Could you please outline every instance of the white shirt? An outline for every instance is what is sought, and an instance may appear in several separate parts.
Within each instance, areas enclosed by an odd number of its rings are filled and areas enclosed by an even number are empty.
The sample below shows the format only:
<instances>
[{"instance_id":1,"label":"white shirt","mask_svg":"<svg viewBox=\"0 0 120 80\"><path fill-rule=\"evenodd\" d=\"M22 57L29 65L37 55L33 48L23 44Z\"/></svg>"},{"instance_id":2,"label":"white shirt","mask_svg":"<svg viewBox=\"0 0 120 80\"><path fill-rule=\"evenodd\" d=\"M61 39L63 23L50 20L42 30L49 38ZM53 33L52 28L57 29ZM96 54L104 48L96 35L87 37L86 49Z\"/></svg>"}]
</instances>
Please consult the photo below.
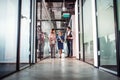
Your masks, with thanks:
<instances>
[{"instance_id":1,"label":"white shirt","mask_svg":"<svg viewBox=\"0 0 120 80\"><path fill-rule=\"evenodd\" d=\"M68 31L67 34L68 36L70 33L70 31Z\"/></svg>"}]
</instances>

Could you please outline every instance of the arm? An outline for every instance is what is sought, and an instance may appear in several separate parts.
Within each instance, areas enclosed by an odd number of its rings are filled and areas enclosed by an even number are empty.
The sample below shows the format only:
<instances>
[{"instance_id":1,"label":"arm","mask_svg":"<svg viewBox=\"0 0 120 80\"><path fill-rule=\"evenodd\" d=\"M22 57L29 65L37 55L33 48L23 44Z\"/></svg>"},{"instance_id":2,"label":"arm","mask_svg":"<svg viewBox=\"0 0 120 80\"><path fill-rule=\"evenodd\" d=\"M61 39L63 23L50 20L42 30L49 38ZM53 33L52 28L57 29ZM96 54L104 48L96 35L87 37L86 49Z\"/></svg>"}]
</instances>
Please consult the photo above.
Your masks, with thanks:
<instances>
[{"instance_id":1,"label":"arm","mask_svg":"<svg viewBox=\"0 0 120 80\"><path fill-rule=\"evenodd\" d=\"M62 40L64 41L65 40L65 36L62 36Z\"/></svg>"}]
</instances>

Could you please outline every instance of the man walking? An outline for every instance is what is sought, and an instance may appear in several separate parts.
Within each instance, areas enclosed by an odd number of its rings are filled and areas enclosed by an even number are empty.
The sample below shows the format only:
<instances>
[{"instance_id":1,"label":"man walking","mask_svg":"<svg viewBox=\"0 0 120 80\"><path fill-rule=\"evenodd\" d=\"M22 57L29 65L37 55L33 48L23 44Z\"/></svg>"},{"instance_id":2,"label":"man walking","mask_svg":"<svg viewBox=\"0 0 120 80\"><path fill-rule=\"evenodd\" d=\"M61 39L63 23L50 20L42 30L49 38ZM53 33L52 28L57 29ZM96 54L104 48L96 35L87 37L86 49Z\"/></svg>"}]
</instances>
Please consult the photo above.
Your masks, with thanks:
<instances>
[{"instance_id":1,"label":"man walking","mask_svg":"<svg viewBox=\"0 0 120 80\"><path fill-rule=\"evenodd\" d=\"M73 44L72 46L73 42L73 37L72 32L70 27L67 27L67 29L66 39L67 43L68 51L67 57L73 57L73 52L72 48Z\"/></svg>"}]
</instances>

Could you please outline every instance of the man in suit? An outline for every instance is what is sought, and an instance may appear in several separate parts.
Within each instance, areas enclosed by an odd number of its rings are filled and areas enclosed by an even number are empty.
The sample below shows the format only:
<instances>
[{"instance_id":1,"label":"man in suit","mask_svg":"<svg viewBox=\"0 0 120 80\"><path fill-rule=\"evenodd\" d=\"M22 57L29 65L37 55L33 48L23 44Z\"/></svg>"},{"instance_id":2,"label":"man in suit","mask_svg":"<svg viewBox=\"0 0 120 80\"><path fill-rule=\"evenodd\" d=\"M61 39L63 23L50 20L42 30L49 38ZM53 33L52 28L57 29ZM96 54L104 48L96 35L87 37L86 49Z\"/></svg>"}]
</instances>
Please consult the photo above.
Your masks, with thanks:
<instances>
[{"instance_id":1,"label":"man in suit","mask_svg":"<svg viewBox=\"0 0 120 80\"><path fill-rule=\"evenodd\" d=\"M73 52L72 48L73 44L73 37L72 32L70 27L67 27L66 39L68 50L68 51L67 57L73 57Z\"/></svg>"}]
</instances>

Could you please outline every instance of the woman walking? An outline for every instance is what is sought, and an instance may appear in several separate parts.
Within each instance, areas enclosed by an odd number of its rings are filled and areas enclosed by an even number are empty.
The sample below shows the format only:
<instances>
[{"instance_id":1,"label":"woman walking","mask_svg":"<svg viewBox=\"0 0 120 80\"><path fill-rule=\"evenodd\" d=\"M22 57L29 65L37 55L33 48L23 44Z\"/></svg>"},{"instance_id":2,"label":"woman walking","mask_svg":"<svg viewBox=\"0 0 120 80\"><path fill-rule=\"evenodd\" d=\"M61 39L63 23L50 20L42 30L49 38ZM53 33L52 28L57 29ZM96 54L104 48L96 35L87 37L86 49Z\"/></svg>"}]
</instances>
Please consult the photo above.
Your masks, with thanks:
<instances>
[{"instance_id":1,"label":"woman walking","mask_svg":"<svg viewBox=\"0 0 120 80\"><path fill-rule=\"evenodd\" d=\"M63 46L64 38L64 36L63 36L61 31L59 31L57 38L58 44L58 48L60 56L60 58L61 58Z\"/></svg>"},{"instance_id":2,"label":"woman walking","mask_svg":"<svg viewBox=\"0 0 120 80\"><path fill-rule=\"evenodd\" d=\"M56 38L55 30L53 29L51 29L51 34L50 32L49 40L51 52L51 58L55 58L55 50Z\"/></svg>"}]
</instances>

